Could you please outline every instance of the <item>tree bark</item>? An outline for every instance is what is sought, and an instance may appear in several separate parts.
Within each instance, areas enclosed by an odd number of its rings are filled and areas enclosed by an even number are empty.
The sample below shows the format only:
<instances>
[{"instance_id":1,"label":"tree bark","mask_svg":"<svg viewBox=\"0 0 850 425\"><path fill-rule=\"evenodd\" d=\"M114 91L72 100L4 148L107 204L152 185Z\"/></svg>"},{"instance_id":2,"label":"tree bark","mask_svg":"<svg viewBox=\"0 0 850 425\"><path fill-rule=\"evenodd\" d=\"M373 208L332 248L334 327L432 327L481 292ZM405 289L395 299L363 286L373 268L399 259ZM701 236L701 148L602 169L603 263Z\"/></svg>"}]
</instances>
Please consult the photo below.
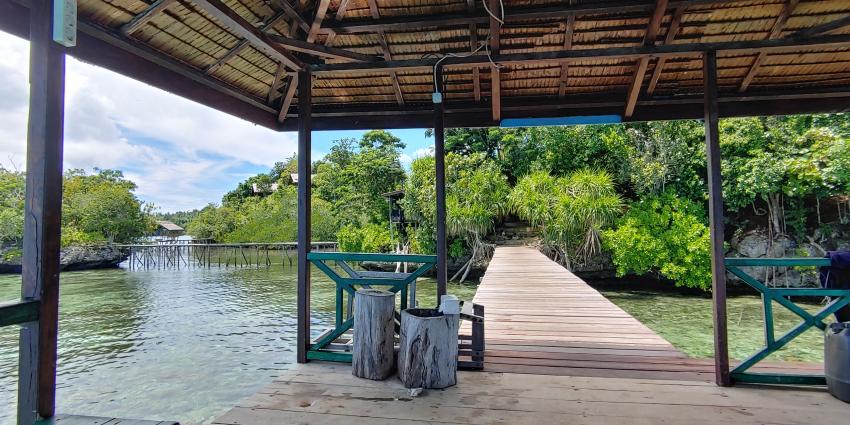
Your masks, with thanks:
<instances>
[{"instance_id":1,"label":"tree bark","mask_svg":"<svg viewBox=\"0 0 850 425\"><path fill-rule=\"evenodd\" d=\"M398 365L399 378L406 388L445 388L456 384L458 345L459 315L446 315L430 309L406 309L401 315L400 343Z\"/></svg>"},{"instance_id":2,"label":"tree bark","mask_svg":"<svg viewBox=\"0 0 850 425\"><path fill-rule=\"evenodd\" d=\"M373 289L359 289L354 299L354 322L352 368L352 375L359 377L374 380L384 380L393 372L394 362L394 321L395 293Z\"/></svg>"}]
</instances>

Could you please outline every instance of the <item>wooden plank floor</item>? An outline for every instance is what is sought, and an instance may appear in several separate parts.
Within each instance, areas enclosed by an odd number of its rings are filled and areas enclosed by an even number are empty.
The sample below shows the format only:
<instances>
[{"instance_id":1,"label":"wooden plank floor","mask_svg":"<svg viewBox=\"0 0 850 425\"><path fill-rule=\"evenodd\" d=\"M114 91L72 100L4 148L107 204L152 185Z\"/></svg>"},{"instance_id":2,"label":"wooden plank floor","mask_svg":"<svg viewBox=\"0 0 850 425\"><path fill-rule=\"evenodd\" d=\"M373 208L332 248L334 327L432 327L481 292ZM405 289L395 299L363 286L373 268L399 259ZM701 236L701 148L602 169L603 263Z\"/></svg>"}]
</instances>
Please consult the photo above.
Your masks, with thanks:
<instances>
[{"instance_id":1,"label":"wooden plank floor","mask_svg":"<svg viewBox=\"0 0 850 425\"><path fill-rule=\"evenodd\" d=\"M413 398L394 376L384 381L373 381L352 377L349 364L311 363L304 365L296 365L258 393L244 400L213 423L222 425L345 424L477 424L531 425L550 424L568 424L572 425L624 423L639 425L672 424L716 425L731 424L845 425L850 406L823 392L806 390L742 387L721 388L705 382L617 378L560 376L483 372L459 372L458 385L444 390L425 391Z\"/></svg>"},{"instance_id":2,"label":"wooden plank floor","mask_svg":"<svg viewBox=\"0 0 850 425\"><path fill-rule=\"evenodd\" d=\"M600 294L581 279L531 247L498 247L474 297L474 302L485 306L485 367L485 371L554 375L710 381L714 379L712 359L691 359L653 331ZM753 371L796 373L822 373L822 364L764 363Z\"/></svg>"}]
</instances>

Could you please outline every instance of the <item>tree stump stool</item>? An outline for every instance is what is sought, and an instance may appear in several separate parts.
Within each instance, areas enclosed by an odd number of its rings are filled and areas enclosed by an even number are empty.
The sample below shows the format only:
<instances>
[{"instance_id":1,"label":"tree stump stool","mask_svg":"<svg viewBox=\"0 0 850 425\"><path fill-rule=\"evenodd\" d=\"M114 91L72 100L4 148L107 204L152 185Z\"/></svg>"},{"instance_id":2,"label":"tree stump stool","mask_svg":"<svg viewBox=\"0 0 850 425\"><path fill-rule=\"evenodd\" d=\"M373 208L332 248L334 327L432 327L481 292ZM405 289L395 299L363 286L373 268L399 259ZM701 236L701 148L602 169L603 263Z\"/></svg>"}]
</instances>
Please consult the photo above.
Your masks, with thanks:
<instances>
[{"instance_id":1,"label":"tree stump stool","mask_svg":"<svg viewBox=\"0 0 850 425\"><path fill-rule=\"evenodd\" d=\"M352 374L357 377L375 380L384 380L393 372L395 362L394 347L394 321L395 293L373 289L358 289L354 301L353 345L352 356Z\"/></svg>"},{"instance_id":2,"label":"tree stump stool","mask_svg":"<svg viewBox=\"0 0 850 425\"><path fill-rule=\"evenodd\" d=\"M459 316L455 314L445 315L433 309L408 309L401 312L400 342L398 364L398 376L406 388L445 388L456 384L457 373Z\"/></svg>"}]
</instances>

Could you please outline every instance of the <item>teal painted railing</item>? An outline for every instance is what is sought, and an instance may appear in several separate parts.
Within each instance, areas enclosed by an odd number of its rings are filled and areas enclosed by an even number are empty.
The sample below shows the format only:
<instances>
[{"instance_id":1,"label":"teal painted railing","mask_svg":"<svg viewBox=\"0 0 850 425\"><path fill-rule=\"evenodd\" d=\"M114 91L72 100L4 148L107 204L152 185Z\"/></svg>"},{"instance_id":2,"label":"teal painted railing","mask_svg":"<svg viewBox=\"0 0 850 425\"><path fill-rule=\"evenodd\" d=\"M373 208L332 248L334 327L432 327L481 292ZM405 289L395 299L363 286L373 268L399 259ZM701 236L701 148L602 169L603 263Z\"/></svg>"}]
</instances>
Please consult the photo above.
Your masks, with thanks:
<instances>
[{"instance_id":1,"label":"teal painted railing","mask_svg":"<svg viewBox=\"0 0 850 425\"><path fill-rule=\"evenodd\" d=\"M765 337L765 346L740 364L731 371L731 378L737 382L783 384L825 385L825 377L815 375L801 375L747 372L755 365L786 345L795 338L814 326L824 331L826 325L823 321L829 316L850 303L850 290L818 288L772 288L743 271L740 267L815 267L830 266L830 260L826 258L725 258L726 269L762 294ZM778 338L775 334L773 312L773 302L781 305L802 318L802 322ZM812 314L795 304L789 297L793 296L822 297L830 297L831 301L816 313Z\"/></svg>"},{"instance_id":2,"label":"teal painted railing","mask_svg":"<svg viewBox=\"0 0 850 425\"><path fill-rule=\"evenodd\" d=\"M335 328L322 336L311 346L307 353L308 359L346 362L351 362L351 353L335 350L329 350L328 346L353 327L353 318L346 316L344 298L348 295L348 310L350 314L357 288L378 286L391 292L401 294L400 305L402 311L408 306L408 291L411 284L434 267L436 260L435 255L363 253L325 252L310 252L307 257L309 261L335 282ZM347 262L392 262L418 263L420 265L413 273L403 273L355 271ZM348 277L344 277L328 264L327 261L334 261Z\"/></svg>"}]
</instances>

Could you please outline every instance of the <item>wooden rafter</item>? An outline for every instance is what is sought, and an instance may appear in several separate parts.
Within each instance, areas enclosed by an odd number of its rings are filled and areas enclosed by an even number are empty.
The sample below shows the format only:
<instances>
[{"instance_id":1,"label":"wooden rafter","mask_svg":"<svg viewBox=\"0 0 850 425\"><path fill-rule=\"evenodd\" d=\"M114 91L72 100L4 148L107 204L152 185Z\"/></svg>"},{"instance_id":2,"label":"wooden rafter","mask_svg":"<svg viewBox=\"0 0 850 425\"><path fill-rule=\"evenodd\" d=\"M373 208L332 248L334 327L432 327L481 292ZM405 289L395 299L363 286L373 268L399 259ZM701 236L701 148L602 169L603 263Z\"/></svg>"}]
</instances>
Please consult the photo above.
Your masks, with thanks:
<instances>
[{"instance_id":1,"label":"wooden rafter","mask_svg":"<svg viewBox=\"0 0 850 425\"><path fill-rule=\"evenodd\" d=\"M636 65L633 79L629 91L626 103L625 115L628 119L633 115L648 66L650 58L649 56L644 56L639 59ZM668 4L668 0L657 0L655 9L647 27L644 39L642 44L645 46L650 46L654 45L664 16L666 12Z\"/></svg>"},{"instance_id":2,"label":"wooden rafter","mask_svg":"<svg viewBox=\"0 0 850 425\"><path fill-rule=\"evenodd\" d=\"M774 39L779 37L785 24L799 3L799 0L786 0L782 10L773 25L768 35L767 39ZM739 87L739 92L745 92L752 82L759 69L762 62L767 55L765 52L759 52L756 56L753 62Z\"/></svg>"},{"instance_id":3,"label":"wooden rafter","mask_svg":"<svg viewBox=\"0 0 850 425\"><path fill-rule=\"evenodd\" d=\"M499 67L491 64L491 103L492 119L497 122L501 120L501 84L500 71ZM501 24L492 14L489 18L489 28L490 34L489 47L491 55L495 55L499 53L500 45L500 38ZM488 3L488 7L492 13L499 15L501 11L501 4L500 0L486 0Z\"/></svg>"},{"instance_id":4,"label":"wooden rafter","mask_svg":"<svg viewBox=\"0 0 850 425\"><path fill-rule=\"evenodd\" d=\"M567 19L565 31L565 38L563 46L564 50L572 50L573 36L575 24L575 15L570 15ZM566 89L568 80L569 66L567 62L561 64L559 80L559 88L558 97L564 97L566 93Z\"/></svg>"},{"instance_id":5,"label":"wooden rafter","mask_svg":"<svg viewBox=\"0 0 850 425\"><path fill-rule=\"evenodd\" d=\"M350 0L341 0L335 15L335 19L339 21L343 19L347 9L350 3Z\"/></svg>"},{"instance_id":6,"label":"wooden rafter","mask_svg":"<svg viewBox=\"0 0 850 425\"><path fill-rule=\"evenodd\" d=\"M210 74L235 57L251 44L246 39L242 39L224 55L206 68L205 73ZM264 22L265 23L258 28L260 31L264 32L282 20L286 16L282 13L277 13Z\"/></svg>"},{"instance_id":7,"label":"wooden rafter","mask_svg":"<svg viewBox=\"0 0 850 425\"><path fill-rule=\"evenodd\" d=\"M388 72L392 83L394 93L398 104L403 106L405 103L398 76L396 71L392 70ZM380 30L377 33L379 43L383 54L386 61L392 61L392 55L384 31ZM376 20L380 18L380 11L375 0L368 0L368 3L370 10L371 17Z\"/></svg>"},{"instance_id":8,"label":"wooden rafter","mask_svg":"<svg viewBox=\"0 0 850 425\"><path fill-rule=\"evenodd\" d=\"M290 108L296 92L298 87L298 73L294 73L290 76L286 91L278 113L278 122L283 123Z\"/></svg>"},{"instance_id":9,"label":"wooden rafter","mask_svg":"<svg viewBox=\"0 0 850 425\"><path fill-rule=\"evenodd\" d=\"M121 33L125 35L130 35L152 19L157 14L163 11L173 4L177 2L177 0L158 0L153 3L144 11L137 15L121 27Z\"/></svg>"},{"instance_id":10,"label":"wooden rafter","mask_svg":"<svg viewBox=\"0 0 850 425\"><path fill-rule=\"evenodd\" d=\"M328 27L340 33L373 33L379 30L390 31L405 31L416 30L426 27L444 27L451 26L464 27L470 24L487 25L490 19L489 15L480 8L476 13L469 13L429 15L416 14L414 15L385 17L379 20L346 20L329 23ZM506 9L505 14L505 24L533 20L564 20L569 16L602 14L611 13L641 13L652 12L655 8L655 1L620 0L613 2L584 2L575 5L535 6ZM670 0L668 7L673 8L686 7L692 5L703 5L717 3L728 3L730 0ZM499 13L498 3L495 8L494 13Z\"/></svg>"},{"instance_id":11,"label":"wooden rafter","mask_svg":"<svg viewBox=\"0 0 850 425\"><path fill-rule=\"evenodd\" d=\"M476 102L480 102L481 98L480 69L477 67L473 67L472 71L473 91L474 98ZM469 24L470 38L470 52L474 52L479 48L478 33L478 28L477 24ZM475 14L476 0L467 0L467 11L471 14Z\"/></svg>"},{"instance_id":12,"label":"wooden rafter","mask_svg":"<svg viewBox=\"0 0 850 425\"><path fill-rule=\"evenodd\" d=\"M299 70L304 68L305 64L283 47L270 41L267 35L252 25L240 15L220 0L193 0L193 4L208 14L235 33L246 40L259 50L270 56L275 60L283 63L294 70Z\"/></svg>"},{"instance_id":13,"label":"wooden rafter","mask_svg":"<svg viewBox=\"0 0 850 425\"><path fill-rule=\"evenodd\" d=\"M316 14L309 30L307 34L306 41L309 43L313 43L321 28L322 23L326 15L328 8L330 4L330 0L319 0L316 10Z\"/></svg>"},{"instance_id":14,"label":"wooden rafter","mask_svg":"<svg viewBox=\"0 0 850 425\"><path fill-rule=\"evenodd\" d=\"M270 105L275 98L275 96L278 92L278 90L286 74L285 66L282 64L278 64L267 96L267 101Z\"/></svg>"},{"instance_id":15,"label":"wooden rafter","mask_svg":"<svg viewBox=\"0 0 850 425\"><path fill-rule=\"evenodd\" d=\"M664 44L672 44L673 41L679 30L685 10L684 6L676 9L670 22L664 42ZM650 80L647 90L647 94L652 95L654 92L659 81L667 60L667 57L659 57Z\"/></svg>"},{"instance_id":16,"label":"wooden rafter","mask_svg":"<svg viewBox=\"0 0 850 425\"><path fill-rule=\"evenodd\" d=\"M787 37L773 40L750 40L645 46L613 47L586 49L575 49L567 51L553 51L505 54L492 54L492 61L503 64L529 64L560 63L564 61L578 61L612 59L637 59L644 56L665 57L685 57L698 58L706 51L712 50L720 52L742 52L765 51L769 53L795 53L801 50L847 48L850 44L850 35L828 35L802 40ZM310 65L315 74L323 74L337 72L355 73L384 72L391 70L431 70L438 59L427 58L423 59ZM485 54L466 57L452 57L442 62L443 68L479 66L486 66L491 63Z\"/></svg>"},{"instance_id":17,"label":"wooden rafter","mask_svg":"<svg viewBox=\"0 0 850 425\"><path fill-rule=\"evenodd\" d=\"M268 35L269 41L284 46L289 50L305 53L316 56L340 59L351 61L374 61L378 59L372 56L359 53L339 48L337 48L278 35Z\"/></svg>"},{"instance_id":18,"label":"wooden rafter","mask_svg":"<svg viewBox=\"0 0 850 425\"><path fill-rule=\"evenodd\" d=\"M796 32L790 37L798 39L805 39L826 34L830 32L850 25L850 16L846 16L823 24Z\"/></svg>"},{"instance_id":19,"label":"wooden rafter","mask_svg":"<svg viewBox=\"0 0 850 425\"><path fill-rule=\"evenodd\" d=\"M311 26L289 2L288 0L272 0L272 3L280 7L283 11L290 19L290 36L294 36L297 32L298 28L301 28L307 34L310 30Z\"/></svg>"}]
</instances>

